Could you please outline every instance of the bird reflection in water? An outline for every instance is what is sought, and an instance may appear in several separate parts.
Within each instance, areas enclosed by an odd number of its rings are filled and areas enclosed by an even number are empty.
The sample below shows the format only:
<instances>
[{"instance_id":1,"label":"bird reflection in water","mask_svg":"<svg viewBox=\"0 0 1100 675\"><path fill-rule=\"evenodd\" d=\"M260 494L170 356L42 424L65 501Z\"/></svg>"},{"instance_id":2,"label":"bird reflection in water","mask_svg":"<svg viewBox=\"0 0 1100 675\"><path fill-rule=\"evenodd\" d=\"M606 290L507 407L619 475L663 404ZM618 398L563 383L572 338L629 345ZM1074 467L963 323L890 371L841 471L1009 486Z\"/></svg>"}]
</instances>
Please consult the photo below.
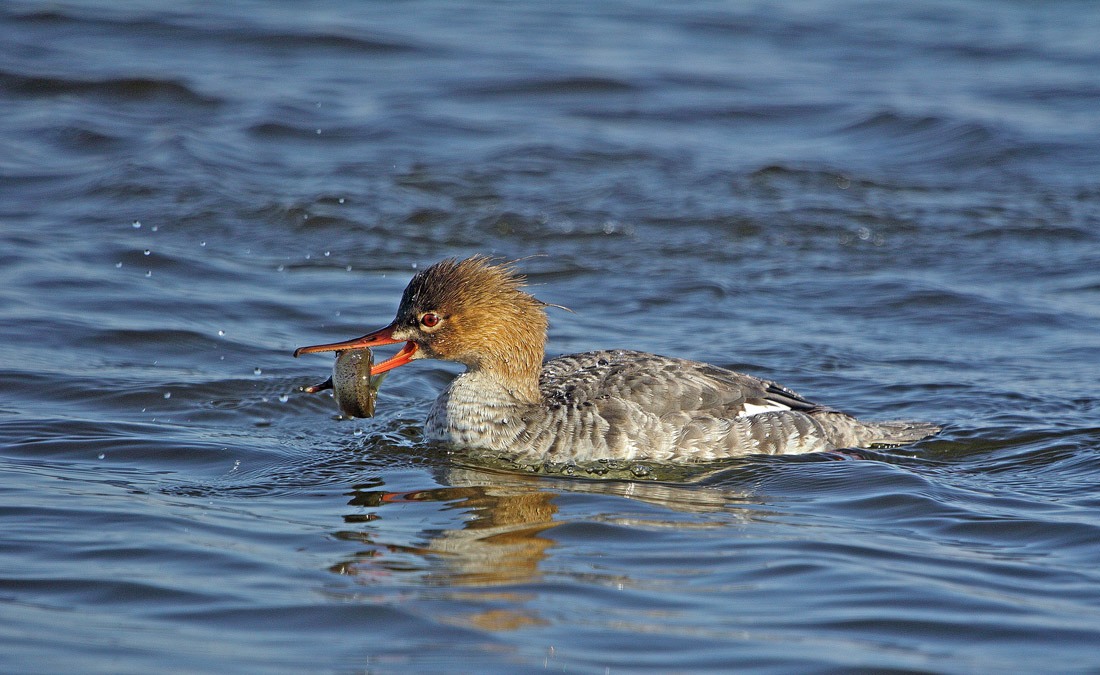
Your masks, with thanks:
<instances>
[{"instance_id":1,"label":"bird reflection in water","mask_svg":"<svg viewBox=\"0 0 1100 675\"><path fill-rule=\"evenodd\" d=\"M651 482L558 480L456 467L446 470L449 486L408 492L385 491L380 484L359 486L352 492L349 504L357 509L344 517L345 523L365 525L361 530L338 532L336 537L368 546L331 568L334 573L359 576L363 581L392 579L395 574L414 574L420 584L435 586L487 587L530 582L540 576L540 565L556 542L547 532L569 521L558 518L559 508L555 500L564 493L591 493L630 498L669 508L669 518L608 518L601 520L631 527L653 528L728 527L731 521L746 520L759 512L759 500L730 488L701 485L677 485ZM426 512L426 527L415 533L393 531L386 525L388 508L439 505ZM425 542L421 545L386 543L384 539L412 539ZM713 520L684 518L684 514L721 514ZM405 512L396 524L404 526L415 519ZM456 524L448 511L462 514ZM748 502L753 509L735 508Z\"/></svg>"}]
</instances>

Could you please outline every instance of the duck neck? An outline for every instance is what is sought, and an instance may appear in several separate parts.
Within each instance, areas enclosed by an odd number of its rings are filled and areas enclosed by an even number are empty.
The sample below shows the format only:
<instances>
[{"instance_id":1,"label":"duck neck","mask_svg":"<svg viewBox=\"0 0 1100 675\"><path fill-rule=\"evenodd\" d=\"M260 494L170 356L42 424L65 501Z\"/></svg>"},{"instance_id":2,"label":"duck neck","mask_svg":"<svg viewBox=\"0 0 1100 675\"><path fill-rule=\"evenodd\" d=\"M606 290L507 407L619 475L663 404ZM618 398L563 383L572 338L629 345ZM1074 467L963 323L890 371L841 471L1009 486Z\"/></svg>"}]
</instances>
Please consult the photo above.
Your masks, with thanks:
<instances>
[{"instance_id":1,"label":"duck neck","mask_svg":"<svg viewBox=\"0 0 1100 675\"><path fill-rule=\"evenodd\" d=\"M468 312L454 318L455 328L462 334L480 336L477 341L465 342L453 359L467 365L467 381L476 381L488 394L491 389L498 399L506 396L519 404L533 404L541 401L539 383L547 336L547 318L542 304L531 296L521 293L483 311Z\"/></svg>"},{"instance_id":2,"label":"duck neck","mask_svg":"<svg viewBox=\"0 0 1100 675\"><path fill-rule=\"evenodd\" d=\"M534 404L541 400L539 380L544 352L542 340L526 342L501 343L468 368L469 380L476 380L480 386L494 389L521 404Z\"/></svg>"}]
</instances>

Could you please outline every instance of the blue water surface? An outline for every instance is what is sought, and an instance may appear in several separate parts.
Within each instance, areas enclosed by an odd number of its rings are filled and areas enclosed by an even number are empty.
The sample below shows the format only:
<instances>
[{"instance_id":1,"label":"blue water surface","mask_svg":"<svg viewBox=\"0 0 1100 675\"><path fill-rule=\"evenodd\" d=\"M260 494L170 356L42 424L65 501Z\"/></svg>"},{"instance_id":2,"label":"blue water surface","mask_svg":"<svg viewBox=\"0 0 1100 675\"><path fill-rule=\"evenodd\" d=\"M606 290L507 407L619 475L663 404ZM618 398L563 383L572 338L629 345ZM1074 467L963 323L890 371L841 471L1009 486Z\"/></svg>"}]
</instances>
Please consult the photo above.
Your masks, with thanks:
<instances>
[{"instance_id":1,"label":"blue water surface","mask_svg":"<svg viewBox=\"0 0 1100 675\"><path fill-rule=\"evenodd\" d=\"M1096 672L1100 667L1100 41L1100 9L1093 2L941 1L908 4L829 0L775 3L509 2L10 2L0 3L0 554L0 671L29 673L699 671ZM325 377L329 358L290 358L294 347L358 336L389 321L410 275L438 259L480 253L519 259L537 297L573 311L552 310L549 354L625 347L697 359L776 380L813 399L870 419L916 418L945 425L942 435L903 449L789 457L752 457L676 475L651 472L616 480L508 471L421 441L424 414L457 367L422 361L389 374L372 420L340 419L332 399L299 391Z\"/></svg>"}]
</instances>

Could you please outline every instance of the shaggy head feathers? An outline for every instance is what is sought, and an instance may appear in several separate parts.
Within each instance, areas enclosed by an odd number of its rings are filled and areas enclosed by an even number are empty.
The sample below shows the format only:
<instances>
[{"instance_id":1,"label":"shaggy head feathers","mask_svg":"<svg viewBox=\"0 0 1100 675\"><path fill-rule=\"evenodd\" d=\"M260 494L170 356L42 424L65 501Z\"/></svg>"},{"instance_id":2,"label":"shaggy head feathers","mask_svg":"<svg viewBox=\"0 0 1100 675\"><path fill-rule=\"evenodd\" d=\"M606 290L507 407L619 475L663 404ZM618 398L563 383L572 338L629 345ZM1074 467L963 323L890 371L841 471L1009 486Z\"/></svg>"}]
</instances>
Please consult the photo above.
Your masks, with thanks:
<instances>
[{"instance_id":1,"label":"shaggy head feathers","mask_svg":"<svg viewBox=\"0 0 1100 675\"><path fill-rule=\"evenodd\" d=\"M437 263L416 274L405 289L395 324L415 330L418 337L412 337L429 356L466 364L470 370L484 371L516 384L525 396L537 396L537 381L543 358L547 331L546 304L525 292L525 278L516 272L512 264L480 255L462 260L448 259ZM436 314L441 320L435 329L422 327L421 318L428 312Z\"/></svg>"}]
</instances>

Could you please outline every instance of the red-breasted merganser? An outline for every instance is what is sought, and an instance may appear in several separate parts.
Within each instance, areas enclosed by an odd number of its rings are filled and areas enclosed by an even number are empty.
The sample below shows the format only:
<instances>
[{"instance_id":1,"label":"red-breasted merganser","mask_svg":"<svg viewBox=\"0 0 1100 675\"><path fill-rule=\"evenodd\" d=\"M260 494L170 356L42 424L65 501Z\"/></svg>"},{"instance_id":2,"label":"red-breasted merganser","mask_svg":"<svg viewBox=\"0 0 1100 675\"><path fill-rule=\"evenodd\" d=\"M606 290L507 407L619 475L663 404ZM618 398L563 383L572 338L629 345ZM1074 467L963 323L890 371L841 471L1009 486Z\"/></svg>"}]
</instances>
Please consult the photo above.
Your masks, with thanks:
<instances>
[{"instance_id":1,"label":"red-breasted merganser","mask_svg":"<svg viewBox=\"0 0 1100 675\"><path fill-rule=\"evenodd\" d=\"M711 365L635 351L615 350L571 354L543 362L548 323L544 303L524 291L524 279L508 264L478 255L464 260L446 259L416 274L405 289L395 319L388 326L351 341L297 348L295 354L367 348L406 342L394 357L374 366L372 373L381 373L418 359L433 358L458 362L467 367L435 402L425 423L425 438L465 447L484 449L523 461L588 462L599 460L642 460L656 462L700 462L757 453L790 454L846 448L903 445L939 432L939 426L917 422L862 422L845 413L815 404L779 384Z\"/></svg>"}]
</instances>

